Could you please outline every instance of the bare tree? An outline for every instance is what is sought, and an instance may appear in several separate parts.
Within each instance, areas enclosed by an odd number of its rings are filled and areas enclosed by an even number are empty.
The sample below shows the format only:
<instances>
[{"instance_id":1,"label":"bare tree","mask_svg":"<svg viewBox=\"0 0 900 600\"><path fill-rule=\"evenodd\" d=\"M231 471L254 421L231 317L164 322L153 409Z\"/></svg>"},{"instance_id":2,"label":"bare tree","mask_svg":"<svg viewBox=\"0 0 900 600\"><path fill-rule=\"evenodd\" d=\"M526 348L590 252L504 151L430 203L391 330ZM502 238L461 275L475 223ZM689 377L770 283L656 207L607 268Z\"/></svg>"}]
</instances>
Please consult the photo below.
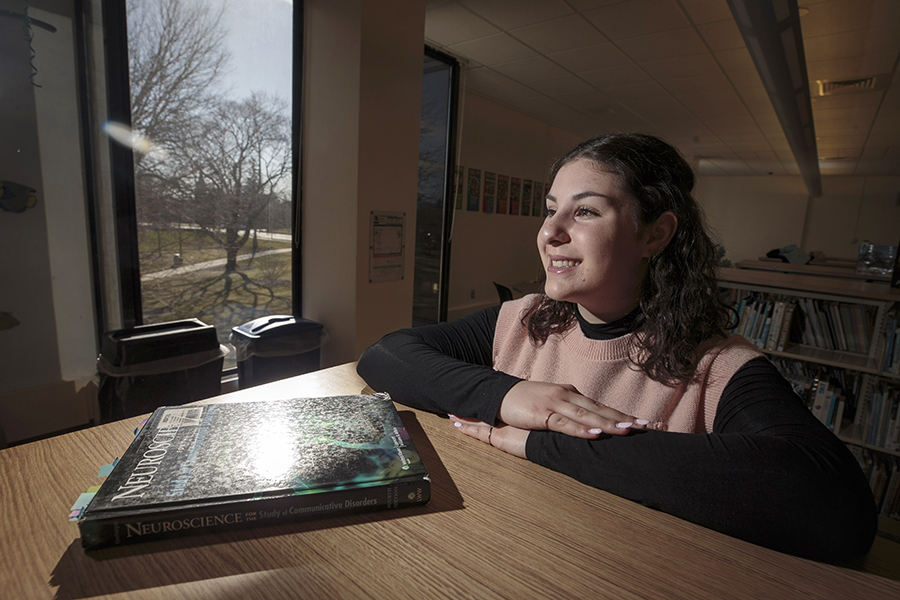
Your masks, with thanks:
<instances>
[{"instance_id":1,"label":"bare tree","mask_svg":"<svg viewBox=\"0 0 900 600\"><path fill-rule=\"evenodd\" d=\"M221 24L224 8L215 13L204 3L179 0L153 1L128 0L127 13L129 31L128 42L132 129L171 152L183 145L194 121L207 112L213 89L231 58L225 46L226 32ZM137 168L142 157L139 153L135 160Z\"/></svg>"},{"instance_id":2,"label":"bare tree","mask_svg":"<svg viewBox=\"0 0 900 600\"><path fill-rule=\"evenodd\" d=\"M192 169L201 179L195 192L191 211L195 222L226 251L226 274L237 270L237 257L255 229L260 226L266 208L273 199L287 196L290 179L290 122L285 101L262 94L253 94L248 100L220 102L216 109L199 122L200 128L197 143L190 155Z\"/></svg>"}]
</instances>

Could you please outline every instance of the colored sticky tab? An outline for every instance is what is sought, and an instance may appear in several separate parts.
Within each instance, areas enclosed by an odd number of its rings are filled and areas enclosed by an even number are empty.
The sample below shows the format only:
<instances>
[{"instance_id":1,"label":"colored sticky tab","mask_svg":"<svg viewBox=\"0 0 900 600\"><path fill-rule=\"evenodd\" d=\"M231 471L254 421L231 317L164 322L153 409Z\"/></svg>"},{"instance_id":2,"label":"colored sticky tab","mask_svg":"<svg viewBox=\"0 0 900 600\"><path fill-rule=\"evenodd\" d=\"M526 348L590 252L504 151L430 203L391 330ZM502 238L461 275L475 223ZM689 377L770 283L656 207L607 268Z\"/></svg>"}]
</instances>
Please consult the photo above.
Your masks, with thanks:
<instances>
[{"instance_id":1,"label":"colored sticky tab","mask_svg":"<svg viewBox=\"0 0 900 600\"><path fill-rule=\"evenodd\" d=\"M112 470L117 464L119 460L118 456L112 463L102 466L99 471L97 477L101 477L108 476Z\"/></svg>"},{"instance_id":2,"label":"colored sticky tab","mask_svg":"<svg viewBox=\"0 0 900 600\"><path fill-rule=\"evenodd\" d=\"M69 510L74 511L79 510L87 506L93 498L95 494L94 492L83 492Z\"/></svg>"},{"instance_id":3,"label":"colored sticky tab","mask_svg":"<svg viewBox=\"0 0 900 600\"><path fill-rule=\"evenodd\" d=\"M100 490L100 486L93 486L89 488L88 488L87 492L90 493L95 493Z\"/></svg>"},{"instance_id":4,"label":"colored sticky tab","mask_svg":"<svg viewBox=\"0 0 900 600\"><path fill-rule=\"evenodd\" d=\"M74 521L78 520L86 507L94 497L96 492L88 490L88 492L82 493L70 509L69 520Z\"/></svg>"}]
</instances>

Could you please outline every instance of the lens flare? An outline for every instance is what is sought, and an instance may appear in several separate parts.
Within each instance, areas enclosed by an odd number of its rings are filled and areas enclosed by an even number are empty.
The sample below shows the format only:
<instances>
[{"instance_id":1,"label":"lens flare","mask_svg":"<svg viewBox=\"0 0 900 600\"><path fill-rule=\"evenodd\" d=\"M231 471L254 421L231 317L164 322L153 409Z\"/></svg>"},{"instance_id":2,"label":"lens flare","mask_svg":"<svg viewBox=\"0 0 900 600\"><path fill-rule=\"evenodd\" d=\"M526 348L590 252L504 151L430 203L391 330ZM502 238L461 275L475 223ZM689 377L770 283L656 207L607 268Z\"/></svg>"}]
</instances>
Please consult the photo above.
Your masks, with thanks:
<instances>
[{"instance_id":1,"label":"lens flare","mask_svg":"<svg viewBox=\"0 0 900 600\"><path fill-rule=\"evenodd\" d=\"M104 132L118 143L144 155L160 161L165 161L168 157L168 152L161 146L148 137L134 131L126 125L112 121L107 121L103 127Z\"/></svg>"}]
</instances>

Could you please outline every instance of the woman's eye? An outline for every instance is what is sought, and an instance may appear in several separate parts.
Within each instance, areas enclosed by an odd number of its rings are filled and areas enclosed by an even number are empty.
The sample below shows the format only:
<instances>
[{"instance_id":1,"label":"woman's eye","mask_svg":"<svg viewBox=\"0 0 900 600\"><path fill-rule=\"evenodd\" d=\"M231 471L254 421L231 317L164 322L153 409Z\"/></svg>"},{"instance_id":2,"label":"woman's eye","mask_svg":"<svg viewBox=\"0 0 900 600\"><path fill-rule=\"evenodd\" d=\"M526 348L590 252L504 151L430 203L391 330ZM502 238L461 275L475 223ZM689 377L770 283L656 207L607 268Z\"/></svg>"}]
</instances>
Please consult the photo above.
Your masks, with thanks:
<instances>
[{"instance_id":1,"label":"woman's eye","mask_svg":"<svg viewBox=\"0 0 900 600\"><path fill-rule=\"evenodd\" d=\"M548 207L545 210L547 218L548 217L553 216L556 212L556 210L552 208Z\"/></svg>"},{"instance_id":2,"label":"woman's eye","mask_svg":"<svg viewBox=\"0 0 900 600\"><path fill-rule=\"evenodd\" d=\"M597 212L589 208L581 207L576 210L576 216L597 216L598 214Z\"/></svg>"}]
</instances>

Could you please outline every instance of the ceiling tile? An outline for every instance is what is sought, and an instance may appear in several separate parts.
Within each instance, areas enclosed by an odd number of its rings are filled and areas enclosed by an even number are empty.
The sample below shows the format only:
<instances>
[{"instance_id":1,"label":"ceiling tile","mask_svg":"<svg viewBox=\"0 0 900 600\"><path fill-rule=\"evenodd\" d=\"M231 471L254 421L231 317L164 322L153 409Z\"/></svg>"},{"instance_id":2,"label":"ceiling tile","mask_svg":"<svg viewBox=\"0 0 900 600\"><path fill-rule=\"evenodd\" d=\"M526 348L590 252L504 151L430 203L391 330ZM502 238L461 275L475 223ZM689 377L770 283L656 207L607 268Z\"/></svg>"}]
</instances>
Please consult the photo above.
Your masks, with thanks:
<instances>
[{"instance_id":1,"label":"ceiling tile","mask_svg":"<svg viewBox=\"0 0 900 600\"><path fill-rule=\"evenodd\" d=\"M574 8L579 11L585 11L615 4L622 2L626 0L568 0L568 3Z\"/></svg>"},{"instance_id":2,"label":"ceiling tile","mask_svg":"<svg viewBox=\"0 0 900 600\"><path fill-rule=\"evenodd\" d=\"M467 70L465 74L465 83L466 89L471 89L488 96L504 97L508 95L512 97L519 95L525 97L539 95L538 92L487 67L481 67L476 69Z\"/></svg>"},{"instance_id":3,"label":"ceiling tile","mask_svg":"<svg viewBox=\"0 0 900 600\"><path fill-rule=\"evenodd\" d=\"M578 93L586 93L595 92L594 88L583 80L570 73L560 77L554 77L531 82L529 86L543 93L550 95L561 100L560 96Z\"/></svg>"},{"instance_id":4,"label":"ceiling tile","mask_svg":"<svg viewBox=\"0 0 900 600\"><path fill-rule=\"evenodd\" d=\"M500 64L493 67L497 71L506 75L515 80L525 83L533 81L569 75L567 71L548 59L542 56L533 56L528 58L521 60Z\"/></svg>"},{"instance_id":5,"label":"ceiling tile","mask_svg":"<svg viewBox=\"0 0 900 600\"><path fill-rule=\"evenodd\" d=\"M855 31L815 37L804 37L804 51L807 61L811 62L865 55L867 39L869 35L867 29Z\"/></svg>"},{"instance_id":6,"label":"ceiling tile","mask_svg":"<svg viewBox=\"0 0 900 600\"><path fill-rule=\"evenodd\" d=\"M573 13L572 9L564 2L560 0L459 0L459 3L484 19L502 29L507 30L545 21Z\"/></svg>"},{"instance_id":7,"label":"ceiling tile","mask_svg":"<svg viewBox=\"0 0 900 600\"><path fill-rule=\"evenodd\" d=\"M748 116L741 118L708 117L704 115L703 119L704 124L715 134L724 138L727 136L744 133L754 133L759 131L757 124Z\"/></svg>"},{"instance_id":8,"label":"ceiling tile","mask_svg":"<svg viewBox=\"0 0 900 600\"><path fill-rule=\"evenodd\" d=\"M437 7L448 4L452 3L456 0L426 0L426 11L431 10Z\"/></svg>"},{"instance_id":9,"label":"ceiling tile","mask_svg":"<svg viewBox=\"0 0 900 600\"><path fill-rule=\"evenodd\" d=\"M728 175L735 176L751 175L756 175L756 172L752 168L748 166L744 160L740 159L727 159L711 158L707 161L718 167Z\"/></svg>"},{"instance_id":10,"label":"ceiling tile","mask_svg":"<svg viewBox=\"0 0 900 600\"><path fill-rule=\"evenodd\" d=\"M575 109L597 109L619 104L607 95L597 90L592 89L591 91L565 94L561 94L557 97L561 102Z\"/></svg>"},{"instance_id":11,"label":"ceiling tile","mask_svg":"<svg viewBox=\"0 0 900 600\"><path fill-rule=\"evenodd\" d=\"M681 28L688 27L690 23L673 0L634 0L593 10L585 11L584 16L595 25L605 35L612 40L618 40L634 37L643 36L649 33L666 31Z\"/></svg>"},{"instance_id":12,"label":"ceiling tile","mask_svg":"<svg viewBox=\"0 0 900 600\"><path fill-rule=\"evenodd\" d=\"M897 53L880 53L871 55L850 57L821 61L807 62L808 77L812 80L821 80L834 81L867 77L892 72L897 59Z\"/></svg>"},{"instance_id":13,"label":"ceiling tile","mask_svg":"<svg viewBox=\"0 0 900 600\"><path fill-rule=\"evenodd\" d=\"M731 11L726 0L681 0L682 4L687 11L690 18L695 24L699 24L731 19L732 15Z\"/></svg>"},{"instance_id":14,"label":"ceiling tile","mask_svg":"<svg viewBox=\"0 0 900 600\"><path fill-rule=\"evenodd\" d=\"M466 57L471 58L487 66L505 63L537 55L536 52L504 33L500 33L474 40L448 46L452 51Z\"/></svg>"},{"instance_id":15,"label":"ceiling tile","mask_svg":"<svg viewBox=\"0 0 900 600\"><path fill-rule=\"evenodd\" d=\"M893 27L896 32L900 26L900 4L894 0L833 0L810 7L810 12L801 19L801 25L804 37L814 37L850 31L866 29L870 27L885 26Z\"/></svg>"},{"instance_id":16,"label":"ceiling tile","mask_svg":"<svg viewBox=\"0 0 900 600\"><path fill-rule=\"evenodd\" d=\"M641 63L641 67L652 77L659 82L664 82L679 78L717 74L721 75L722 70L711 53L692 55L688 61L681 57Z\"/></svg>"},{"instance_id":17,"label":"ceiling tile","mask_svg":"<svg viewBox=\"0 0 900 600\"><path fill-rule=\"evenodd\" d=\"M543 54L547 54L597 45L609 41L580 15L571 15L534 25L510 30L509 34Z\"/></svg>"},{"instance_id":18,"label":"ceiling tile","mask_svg":"<svg viewBox=\"0 0 900 600\"><path fill-rule=\"evenodd\" d=\"M718 176L727 176L728 174L724 170L709 159L702 158L699 162L698 170L698 174L703 177Z\"/></svg>"},{"instance_id":19,"label":"ceiling tile","mask_svg":"<svg viewBox=\"0 0 900 600\"><path fill-rule=\"evenodd\" d=\"M750 71L756 74L756 68L752 58L745 46L724 50L719 50L714 53L716 59L723 69L729 73L733 71Z\"/></svg>"},{"instance_id":20,"label":"ceiling tile","mask_svg":"<svg viewBox=\"0 0 900 600\"><path fill-rule=\"evenodd\" d=\"M609 88L640 84L650 83L653 81L639 66L631 64L612 68L580 73L580 76L586 81L601 90Z\"/></svg>"},{"instance_id":21,"label":"ceiling tile","mask_svg":"<svg viewBox=\"0 0 900 600\"><path fill-rule=\"evenodd\" d=\"M519 107L521 103L527 100L546 97L539 92L520 84L516 84L512 86L499 87L489 91L483 90L478 90L481 94L498 102L515 107Z\"/></svg>"},{"instance_id":22,"label":"ceiling tile","mask_svg":"<svg viewBox=\"0 0 900 600\"><path fill-rule=\"evenodd\" d=\"M653 97L669 96L667 91L654 82L624 86L605 89L603 91L611 97L627 106L632 101Z\"/></svg>"},{"instance_id":23,"label":"ceiling tile","mask_svg":"<svg viewBox=\"0 0 900 600\"><path fill-rule=\"evenodd\" d=\"M715 156L730 162L700 165L701 172L763 174L770 172L800 175L791 148L725 0L427 0L426 35L429 42L461 58L466 66L467 89L580 136L588 132L640 130L657 132L695 156ZM812 9L802 22L811 89L817 91L816 79L839 80L893 73L900 53L900 0L800 0ZM900 171L900 78L890 91L814 97L813 112L821 157L839 159L828 165L829 173L888 174Z\"/></svg>"},{"instance_id":24,"label":"ceiling tile","mask_svg":"<svg viewBox=\"0 0 900 600\"><path fill-rule=\"evenodd\" d=\"M682 28L618 41L617 44L623 52L636 62L641 63L671 58L701 54L708 51L706 46L700 37L693 28Z\"/></svg>"},{"instance_id":25,"label":"ceiling tile","mask_svg":"<svg viewBox=\"0 0 900 600\"><path fill-rule=\"evenodd\" d=\"M630 102L629 108L648 121L667 133L669 137L677 134L691 137L709 133L709 131L696 116L674 99L662 97L658 98L650 98L637 102Z\"/></svg>"},{"instance_id":26,"label":"ceiling tile","mask_svg":"<svg viewBox=\"0 0 900 600\"><path fill-rule=\"evenodd\" d=\"M627 64L633 64L632 60L623 53L612 43L605 43L573 50L548 54L548 58L574 73L578 73L620 66Z\"/></svg>"},{"instance_id":27,"label":"ceiling tile","mask_svg":"<svg viewBox=\"0 0 900 600\"><path fill-rule=\"evenodd\" d=\"M728 20L702 24L697 26L701 36L714 52L745 47L745 43L738 28L733 19Z\"/></svg>"},{"instance_id":28,"label":"ceiling tile","mask_svg":"<svg viewBox=\"0 0 900 600\"><path fill-rule=\"evenodd\" d=\"M426 15L425 30L425 37L429 40L445 46L480 38L501 32L498 28L485 21L456 3L442 5L428 11Z\"/></svg>"}]
</instances>

